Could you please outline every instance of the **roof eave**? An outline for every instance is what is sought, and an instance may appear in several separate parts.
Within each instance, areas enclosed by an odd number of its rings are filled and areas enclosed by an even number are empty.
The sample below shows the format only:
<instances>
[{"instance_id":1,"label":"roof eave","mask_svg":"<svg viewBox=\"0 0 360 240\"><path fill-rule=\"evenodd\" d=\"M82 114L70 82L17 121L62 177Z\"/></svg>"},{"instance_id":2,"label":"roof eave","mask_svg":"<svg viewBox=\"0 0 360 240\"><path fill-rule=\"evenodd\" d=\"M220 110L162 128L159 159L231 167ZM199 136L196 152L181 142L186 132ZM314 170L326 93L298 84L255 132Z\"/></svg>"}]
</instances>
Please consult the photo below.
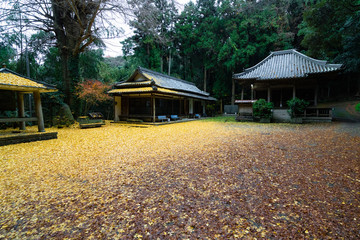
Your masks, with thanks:
<instances>
[{"instance_id":1,"label":"roof eave","mask_svg":"<svg viewBox=\"0 0 360 240\"><path fill-rule=\"evenodd\" d=\"M5 68L1 68L0 71L0 72L5 73L10 73L20 77L23 78L30 80L37 83L42 84L47 87L48 87L50 91L51 90L53 89L57 91L56 86L56 85L51 84L41 81L35 80L29 77L24 76L13 71L9 69Z\"/></svg>"}]
</instances>

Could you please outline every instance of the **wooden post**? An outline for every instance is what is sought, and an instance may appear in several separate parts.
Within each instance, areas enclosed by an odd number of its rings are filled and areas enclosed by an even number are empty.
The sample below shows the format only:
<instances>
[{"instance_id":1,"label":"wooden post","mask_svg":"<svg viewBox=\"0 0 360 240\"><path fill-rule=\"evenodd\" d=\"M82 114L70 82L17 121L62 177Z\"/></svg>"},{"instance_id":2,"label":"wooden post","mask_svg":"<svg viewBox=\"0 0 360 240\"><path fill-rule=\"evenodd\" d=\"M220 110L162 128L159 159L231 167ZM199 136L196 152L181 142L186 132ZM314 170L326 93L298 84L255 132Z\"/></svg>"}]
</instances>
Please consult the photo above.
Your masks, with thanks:
<instances>
[{"instance_id":1,"label":"wooden post","mask_svg":"<svg viewBox=\"0 0 360 240\"><path fill-rule=\"evenodd\" d=\"M114 121L120 121L121 109L121 96L114 96Z\"/></svg>"},{"instance_id":2,"label":"wooden post","mask_svg":"<svg viewBox=\"0 0 360 240\"><path fill-rule=\"evenodd\" d=\"M315 88L314 95L314 106L317 106L318 102L318 84Z\"/></svg>"},{"instance_id":3,"label":"wooden post","mask_svg":"<svg viewBox=\"0 0 360 240\"><path fill-rule=\"evenodd\" d=\"M23 93L19 92L17 92L17 96L18 112L18 116L19 118L23 118L25 117L24 104L24 97ZM21 121L23 122L20 122L20 130L24 130L26 129L25 125L25 121Z\"/></svg>"},{"instance_id":4,"label":"wooden post","mask_svg":"<svg viewBox=\"0 0 360 240\"><path fill-rule=\"evenodd\" d=\"M192 115L194 114L194 99L192 98L190 99L189 100L189 114Z\"/></svg>"},{"instance_id":5,"label":"wooden post","mask_svg":"<svg viewBox=\"0 0 360 240\"><path fill-rule=\"evenodd\" d=\"M297 98L296 97L296 88L294 84L293 86L293 99Z\"/></svg>"},{"instance_id":6,"label":"wooden post","mask_svg":"<svg viewBox=\"0 0 360 240\"><path fill-rule=\"evenodd\" d=\"M254 100L254 93L253 84L251 84L251 100Z\"/></svg>"},{"instance_id":7,"label":"wooden post","mask_svg":"<svg viewBox=\"0 0 360 240\"><path fill-rule=\"evenodd\" d=\"M155 108L156 104L155 97L152 97L153 103L153 109L152 107L153 113L153 121L155 124L156 116L156 109Z\"/></svg>"},{"instance_id":8,"label":"wooden post","mask_svg":"<svg viewBox=\"0 0 360 240\"><path fill-rule=\"evenodd\" d=\"M18 108L18 116L22 118L25 117L24 102L24 97L23 93L19 92L17 92ZM20 130L25 130L26 126L25 128L25 121L21 122L20 123Z\"/></svg>"},{"instance_id":9,"label":"wooden post","mask_svg":"<svg viewBox=\"0 0 360 240\"><path fill-rule=\"evenodd\" d=\"M271 91L270 87L268 87L267 92L267 101L270 102L271 100Z\"/></svg>"},{"instance_id":10,"label":"wooden post","mask_svg":"<svg viewBox=\"0 0 360 240\"><path fill-rule=\"evenodd\" d=\"M33 92L35 103L35 107L36 115L38 119L38 131L41 132L45 132L44 126L44 122L42 109L40 93L39 91L35 91Z\"/></svg>"},{"instance_id":11,"label":"wooden post","mask_svg":"<svg viewBox=\"0 0 360 240\"><path fill-rule=\"evenodd\" d=\"M241 95L241 100L244 100L244 85L242 86Z\"/></svg>"}]
</instances>

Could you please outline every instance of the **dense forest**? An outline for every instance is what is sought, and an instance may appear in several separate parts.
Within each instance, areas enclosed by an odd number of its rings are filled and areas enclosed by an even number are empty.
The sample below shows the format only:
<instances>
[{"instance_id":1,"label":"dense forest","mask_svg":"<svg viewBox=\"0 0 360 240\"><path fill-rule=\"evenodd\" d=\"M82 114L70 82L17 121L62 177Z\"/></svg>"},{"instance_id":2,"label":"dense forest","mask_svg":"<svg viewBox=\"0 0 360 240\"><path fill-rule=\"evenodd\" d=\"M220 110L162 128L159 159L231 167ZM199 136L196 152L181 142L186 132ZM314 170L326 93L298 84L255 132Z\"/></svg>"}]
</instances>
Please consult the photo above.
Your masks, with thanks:
<instances>
[{"instance_id":1,"label":"dense forest","mask_svg":"<svg viewBox=\"0 0 360 240\"><path fill-rule=\"evenodd\" d=\"M225 103L230 104L232 89L237 86L232 81L232 75L259 62L272 51L294 48L312 57L344 64L345 72L357 76L360 71L360 1L356 0L200 0L186 4L180 13L177 8L178 4L175 0L151 0L105 1L83 0L74 1L64 0L42 0L34 2L27 0L7 0L1 5L0 30L0 62L6 64L8 68L31 78L54 84L60 89L59 93L45 95L45 103L58 104L68 103L76 116L92 108L102 108L106 112L112 111L111 100L103 96L105 90L110 88L113 83L124 80L139 66L168 74L195 83L199 88L208 92ZM119 18L126 18L134 34L122 41L123 51L117 58L104 58L104 39L121 36L121 26L117 26Z\"/></svg>"}]
</instances>

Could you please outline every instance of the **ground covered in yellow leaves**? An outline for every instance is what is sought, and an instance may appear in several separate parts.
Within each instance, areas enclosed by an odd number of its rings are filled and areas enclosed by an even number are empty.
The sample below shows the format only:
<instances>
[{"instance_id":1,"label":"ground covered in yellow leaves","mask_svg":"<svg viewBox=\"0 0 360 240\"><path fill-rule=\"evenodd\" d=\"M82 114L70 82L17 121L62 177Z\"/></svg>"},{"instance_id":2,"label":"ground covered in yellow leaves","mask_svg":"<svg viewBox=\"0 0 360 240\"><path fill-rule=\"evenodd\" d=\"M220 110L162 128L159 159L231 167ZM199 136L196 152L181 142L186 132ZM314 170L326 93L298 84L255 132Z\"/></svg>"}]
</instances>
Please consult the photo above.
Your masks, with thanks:
<instances>
[{"instance_id":1,"label":"ground covered in yellow leaves","mask_svg":"<svg viewBox=\"0 0 360 240\"><path fill-rule=\"evenodd\" d=\"M91 129L58 129L58 139L0 147L0 239L150 239L263 239L286 239L290 237L297 239L359 239L360 231L360 137L341 131L340 124L307 124L301 125L240 123L205 121L191 122L143 128L114 125Z\"/></svg>"}]
</instances>

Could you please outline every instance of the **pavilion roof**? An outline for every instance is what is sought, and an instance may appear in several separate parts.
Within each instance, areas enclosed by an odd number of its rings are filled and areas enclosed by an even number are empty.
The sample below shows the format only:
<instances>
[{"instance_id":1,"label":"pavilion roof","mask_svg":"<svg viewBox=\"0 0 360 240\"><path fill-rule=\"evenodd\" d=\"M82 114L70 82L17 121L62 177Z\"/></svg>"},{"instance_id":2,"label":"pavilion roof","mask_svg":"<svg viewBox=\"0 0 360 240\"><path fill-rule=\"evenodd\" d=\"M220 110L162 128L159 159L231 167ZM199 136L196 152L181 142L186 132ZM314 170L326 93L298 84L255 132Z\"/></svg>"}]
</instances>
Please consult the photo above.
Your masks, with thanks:
<instances>
[{"instance_id":1,"label":"pavilion roof","mask_svg":"<svg viewBox=\"0 0 360 240\"><path fill-rule=\"evenodd\" d=\"M132 75L128 80L121 82L115 83L115 89L110 90L108 93L111 94L134 93L152 92L157 93L155 92L166 94L185 96L206 100L216 100L215 98L211 97L209 93L203 91L197 88L194 83L193 83L180 79L167 75L150 70L145 68L139 67Z\"/></svg>"},{"instance_id":2,"label":"pavilion roof","mask_svg":"<svg viewBox=\"0 0 360 240\"><path fill-rule=\"evenodd\" d=\"M234 79L241 80L273 80L280 79L303 78L307 77L312 74L318 74L338 71L342 68L342 64L328 64L327 61L319 60L309 57L299 52L294 49L289 49L291 50L287 50L272 52L270 55L254 66L245 70L244 72L235 74L233 76Z\"/></svg>"},{"instance_id":3,"label":"pavilion roof","mask_svg":"<svg viewBox=\"0 0 360 240\"><path fill-rule=\"evenodd\" d=\"M45 92L56 92L57 90L54 85L49 84L31 79L23 76L12 71L6 68L1 68L0 71L0 90L8 90L17 91L30 92L34 91Z\"/></svg>"}]
</instances>

